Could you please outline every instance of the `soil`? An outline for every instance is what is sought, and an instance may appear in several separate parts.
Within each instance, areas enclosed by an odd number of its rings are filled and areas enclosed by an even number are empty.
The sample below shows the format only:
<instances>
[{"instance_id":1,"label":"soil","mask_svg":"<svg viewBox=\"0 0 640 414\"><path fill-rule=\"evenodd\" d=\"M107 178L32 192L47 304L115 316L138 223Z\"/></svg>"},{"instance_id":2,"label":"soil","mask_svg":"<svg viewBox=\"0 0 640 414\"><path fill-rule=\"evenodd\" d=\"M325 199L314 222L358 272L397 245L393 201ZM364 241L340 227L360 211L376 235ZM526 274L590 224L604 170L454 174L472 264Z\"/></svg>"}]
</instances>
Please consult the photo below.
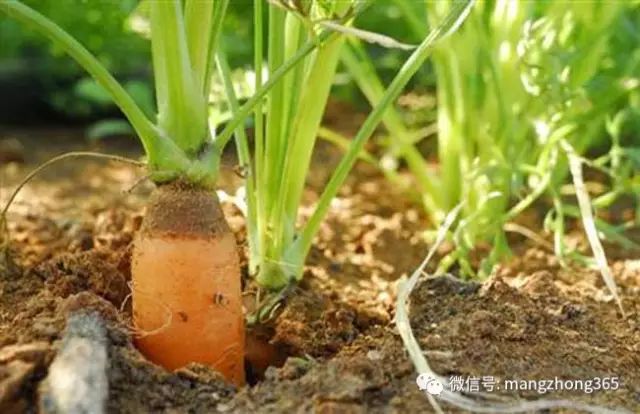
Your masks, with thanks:
<instances>
[{"instance_id":1,"label":"soil","mask_svg":"<svg viewBox=\"0 0 640 414\"><path fill-rule=\"evenodd\" d=\"M154 234L166 237L173 237L177 235L182 235L187 237L212 238L230 231L216 195L212 196L212 191L197 189L185 183L174 183L162 185L153 192L149 199L147 210L140 231L144 234ZM181 211L180 215L171 214L171 211Z\"/></svg>"},{"instance_id":2,"label":"soil","mask_svg":"<svg viewBox=\"0 0 640 414\"><path fill-rule=\"evenodd\" d=\"M171 374L147 361L133 345L129 293L131 239L139 228L152 186L134 166L80 158L50 168L26 186L11 209L8 221L12 262L0 267L0 412L38 412L39 387L58 348L69 314L96 309L108 325L109 385L108 413L300 412L339 413L431 412L427 397L415 385L416 374L393 323L397 278L412 272L429 249L422 232L428 225L418 206L385 181L372 166L359 165L335 201L310 254L304 280L288 296L285 303L262 330L282 360L262 373L255 373L254 384L238 390L224 382L214 370L195 364ZM492 376L497 380L589 379L617 376L620 380L619 390L594 392L554 391L541 395L534 391L496 392L495 396L525 399L564 398L640 413L640 264L638 252L609 245L611 265L627 315L623 318L596 271L574 265L562 266L544 244L515 237L513 258L501 266L493 277L483 283L465 282L445 274L422 279L411 296L410 319L415 335L435 372L446 377L477 378ZM13 155L0 165L0 202L6 202L9 190L37 164L59 153L88 148L79 131L44 130L2 131L0 140L12 140ZM341 155L335 148L320 144L305 199L310 206ZM241 214L232 204L223 200L223 208L246 261L246 238ZM136 144L123 138L99 143L99 151L137 156ZM240 182L230 155L223 166L222 188L232 195ZM443 405L444 412L459 412L452 407ZM547 243L551 238L540 231L539 236ZM302 212L302 221L311 211L309 207ZM576 235L577 246L585 241Z\"/></svg>"}]
</instances>

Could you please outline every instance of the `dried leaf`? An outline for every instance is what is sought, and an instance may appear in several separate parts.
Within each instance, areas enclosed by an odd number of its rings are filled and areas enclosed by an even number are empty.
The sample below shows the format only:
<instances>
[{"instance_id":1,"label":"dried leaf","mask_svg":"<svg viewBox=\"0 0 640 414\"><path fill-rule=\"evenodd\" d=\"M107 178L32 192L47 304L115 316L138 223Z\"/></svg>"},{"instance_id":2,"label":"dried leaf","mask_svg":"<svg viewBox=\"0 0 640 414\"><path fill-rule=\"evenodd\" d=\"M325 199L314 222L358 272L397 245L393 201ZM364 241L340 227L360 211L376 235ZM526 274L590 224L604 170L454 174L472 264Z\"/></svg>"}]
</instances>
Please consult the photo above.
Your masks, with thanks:
<instances>
[{"instance_id":1,"label":"dried leaf","mask_svg":"<svg viewBox=\"0 0 640 414\"><path fill-rule=\"evenodd\" d=\"M323 21L319 23L326 28L342 33L346 35L353 36L369 43L376 44L386 48L406 50L412 50L416 49L418 45L413 45L400 42L388 36L352 27L344 26L334 21Z\"/></svg>"}]
</instances>

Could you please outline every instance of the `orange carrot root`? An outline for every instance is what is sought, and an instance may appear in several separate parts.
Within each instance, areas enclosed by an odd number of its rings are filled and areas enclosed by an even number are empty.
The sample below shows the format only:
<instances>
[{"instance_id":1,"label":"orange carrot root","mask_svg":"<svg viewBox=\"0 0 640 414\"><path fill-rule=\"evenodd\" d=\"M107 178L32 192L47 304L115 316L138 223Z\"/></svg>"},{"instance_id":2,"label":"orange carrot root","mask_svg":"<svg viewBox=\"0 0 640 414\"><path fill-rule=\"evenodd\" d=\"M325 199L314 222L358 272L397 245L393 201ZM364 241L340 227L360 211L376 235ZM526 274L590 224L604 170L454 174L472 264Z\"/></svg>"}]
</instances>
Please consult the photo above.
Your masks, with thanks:
<instances>
[{"instance_id":1,"label":"orange carrot root","mask_svg":"<svg viewBox=\"0 0 640 414\"><path fill-rule=\"evenodd\" d=\"M239 386L244 384L244 354L245 342L244 319L242 310L240 270L235 240L224 218L215 193L175 183L159 187L153 195L141 230L135 239L132 260L132 274L133 284L132 301L134 321L137 330L150 333L136 339L137 346L150 360L172 370L194 362L210 365L220 372L230 381Z\"/></svg>"}]
</instances>

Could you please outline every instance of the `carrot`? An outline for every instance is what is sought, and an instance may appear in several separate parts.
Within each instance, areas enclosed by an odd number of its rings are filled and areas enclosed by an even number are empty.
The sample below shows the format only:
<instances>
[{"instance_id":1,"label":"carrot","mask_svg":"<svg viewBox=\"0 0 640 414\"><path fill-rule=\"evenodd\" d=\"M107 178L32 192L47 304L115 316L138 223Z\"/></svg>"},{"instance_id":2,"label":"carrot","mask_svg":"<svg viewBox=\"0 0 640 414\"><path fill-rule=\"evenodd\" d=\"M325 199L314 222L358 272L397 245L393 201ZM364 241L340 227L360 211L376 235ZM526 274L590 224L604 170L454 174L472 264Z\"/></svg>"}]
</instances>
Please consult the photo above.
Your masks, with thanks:
<instances>
[{"instance_id":1,"label":"carrot","mask_svg":"<svg viewBox=\"0 0 640 414\"><path fill-rule=\"evenodd\" d=\"M182 183L174 183L159 186L152 196L141 229L135 239L132 260L132 297L134 324L143 334L136 340L138 348L152 361L173 370L194 362L210 365L221 373L230 381L239 386L244 384L244 348L245 336L241 294L241 279L236 243L222 212L215 193Z\"/></svg>"},{"instance_id":2,"label":"carrot","mask_svg":"<svg viewBox=\"0 0 640 414\"><path fill-rule=\"evenodd\" d=\"M245 357L249 372L256 378L263 378L264 374L268 367L273 366L282 366L286 359L286 355L283 350L274 345L269 342L269 336L255 329L248 331L246 336Z\"/></svg>"}]
</instances>

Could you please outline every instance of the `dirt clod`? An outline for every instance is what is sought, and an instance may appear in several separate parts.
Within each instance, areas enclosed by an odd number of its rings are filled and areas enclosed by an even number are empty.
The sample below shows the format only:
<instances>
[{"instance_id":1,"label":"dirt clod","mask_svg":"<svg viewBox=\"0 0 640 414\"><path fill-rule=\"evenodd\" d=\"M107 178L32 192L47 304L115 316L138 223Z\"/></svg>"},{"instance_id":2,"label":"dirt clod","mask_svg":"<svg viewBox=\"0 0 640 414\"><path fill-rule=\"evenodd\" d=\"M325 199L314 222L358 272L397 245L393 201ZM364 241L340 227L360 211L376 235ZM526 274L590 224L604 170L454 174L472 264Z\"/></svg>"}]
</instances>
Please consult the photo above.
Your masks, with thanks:
<instances>
[{"instance_id":1,"label":"dirt clod","mask_svg":"<svg viewBox=\"0 0 640 414\"><path fill-rule=\"evenodd\" d=\"M26 344L5 346L0 351L0 412L7 413L14 413L23 412L30 404L30 399L33 398L34 384L42 374L52 357L52 348L47 342L35 342Z\"/></svg>"},{"instance_id":2,"label":"dirt clod","mask_svg":"<svg viewBox=\"0 0 640 414\"><path fill-rule=\"evenodd\" d=\"M55 295L64 298L74 294L89 291L102 297L117 306L121 305L129 292L125 277L119 269L107 261L107 257L96 250L92 251L73 254L64 254L54 259L45 262L34 269L35 273L44 278L46 287Z\"/></svg>"}]
</instances>

